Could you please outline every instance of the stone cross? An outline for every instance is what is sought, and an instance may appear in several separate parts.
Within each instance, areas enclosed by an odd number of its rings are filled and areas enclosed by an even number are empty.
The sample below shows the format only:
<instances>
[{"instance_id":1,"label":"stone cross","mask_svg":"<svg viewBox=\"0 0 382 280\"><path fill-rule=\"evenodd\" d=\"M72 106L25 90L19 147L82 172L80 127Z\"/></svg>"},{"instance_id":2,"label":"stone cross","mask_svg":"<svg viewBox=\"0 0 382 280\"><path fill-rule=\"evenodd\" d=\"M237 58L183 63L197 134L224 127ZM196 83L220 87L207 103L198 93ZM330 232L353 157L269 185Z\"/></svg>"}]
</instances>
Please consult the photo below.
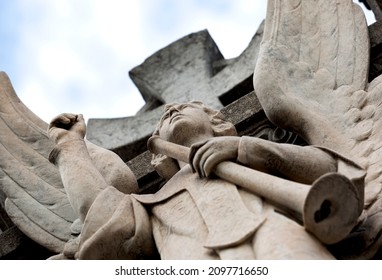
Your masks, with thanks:
<instances>
[{"instance_id":1,"label":"stone cross","mask_svg":"<svg viewBox=\"0 0 382 280\"><path fill-rule=\"evenodd\" d=\"M126 161L131 159L145 151L148 137L152 134L159 119L163 112L163 104L175 102L183 102L198 100L215 109L220 109L252 91L253 91L252 77L260 42L262 37L263 29L262 24L246 49L238 58L226 60L221 53L207 30L200 31L186 36L153 54L140 65L130 71L130 77L136 85L146 102L144 106L135 116L115 119L89 119L87 137L91 142L116 152Z\"/></svg>"}]
</instances>

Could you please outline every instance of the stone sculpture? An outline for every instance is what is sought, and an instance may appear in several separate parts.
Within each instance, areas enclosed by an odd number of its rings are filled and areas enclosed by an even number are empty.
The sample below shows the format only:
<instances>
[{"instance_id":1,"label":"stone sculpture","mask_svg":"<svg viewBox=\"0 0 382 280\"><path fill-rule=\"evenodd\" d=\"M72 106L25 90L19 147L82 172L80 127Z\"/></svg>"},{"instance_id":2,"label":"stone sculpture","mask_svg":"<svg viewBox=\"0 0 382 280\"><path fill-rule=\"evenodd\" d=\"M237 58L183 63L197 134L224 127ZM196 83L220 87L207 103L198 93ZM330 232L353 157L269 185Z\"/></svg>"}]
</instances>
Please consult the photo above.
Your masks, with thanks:
<instances>
[{"instance_id":1,"label":"stone sculpture","mask_svg":"<svg viewBox=\"0 0 382 280\"><path fill-rule=\"evenodd\" d=\"M49 136L57 143L49 159L58 166L70 203L84 224L81 236L78 258L150 258L157 248L161 259L328 259L333 258L325 247L298 224L278 213L269 204L264 204L260 198L224 180L207 178L215 165L223 160L233 160L259 170L278 173L293 180L310 184L323 174L330 172L342 172L346 174L352 174L355 184L361 183L354 191L362 190L356 196L360 201L363 193L363 171L357 165L332 153L312 146L306 147L278 144L252 137L236 138L233 125L224 121L219 113L197 102L168 105L155 134L163 140L185 146L190 146L193 151L191 159L192 165L178 162L179 167L167 182L157 193L144 195L123 193L108 185L92 162L83 139L85 132L85 125L81 116L65 114L59 116L50 123ZM358 216L363 209L356 204L352 207L359 208ZM165 170L169 176L168 164Z\"/></svg>"},{"instance_id":2,"label":"stone sculpture","mask_svg":"<svg viewBox=\"0 0 382 280\"><path fill-rule=\"evenodd\" d=\"M113 153L84 140L86 127L81 115L61 114L50 123L49 127L25 107L18 99L4 73L0 74L2 122L0 173L2 191L7 195L6 209L14 223L31 238L50 250L61 254L53 258L139 259L144 258L183 259L303 259L372 258L380 247L381 217L380 211L381 171L379 156L380 152L380 77L367 84L368 54L367 27L362 13L351 0L325 1L291 1L269 0L263 40L255 70L254 83L256 93L269 119L278 126L297 133L310 145L305 147L275 143L251 137L237 137L233 125L224 121L218 112L197 102L168 105L151 143L152 150L163 153L154 157L153 162L159 173L168 181L156 194L138 195L137 183L130 169ZM233 182L221 175L219 166L226 161L233 161L269 176L259 185L286 185L290 181L297 186L327 182L330 188L337 181L348 191L353 215L346 222L344 233L328 241L307 223L300 213L294 212L293 199L284 205L246 185L247 177L241 176L243 182ZM173 153L156 142L157 138L191 148L189 164L183 162L188 152ZM331 216L332 202L322 204L313 220L318 224Z\"/></svg>"}]
</instances>

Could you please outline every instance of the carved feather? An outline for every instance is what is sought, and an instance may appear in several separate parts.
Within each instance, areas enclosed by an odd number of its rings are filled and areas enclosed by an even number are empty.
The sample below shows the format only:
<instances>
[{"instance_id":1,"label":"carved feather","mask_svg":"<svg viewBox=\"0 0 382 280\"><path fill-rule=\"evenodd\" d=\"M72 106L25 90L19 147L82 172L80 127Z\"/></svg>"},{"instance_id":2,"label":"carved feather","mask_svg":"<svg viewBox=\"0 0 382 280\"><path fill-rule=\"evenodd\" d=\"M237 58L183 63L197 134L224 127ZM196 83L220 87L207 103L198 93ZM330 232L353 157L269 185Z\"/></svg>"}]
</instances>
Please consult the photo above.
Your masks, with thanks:
<instances>
[{"instance_id":1,"label":"carved feather","mask_svg":"<svg viewBox=\"0 0 382 280\"><path fill-rule=\"evenodd\" d=\"M34 115L17 97L6 74L2 72L0 76L0 156L0 188L7 195L6 210L13 221L25 234L43 246L55 252L61 252L65 243L70 239L71 235L70 227L76 217L70 205L63 187L58 169L48 161L48 155L54 144L47 136L47 124Z\"/></svg>"},{"instance_id":2,"label":"carved feather","mask_svg":"<svg viewBox=\"0 0 382 280\"><path fill-rule=\"evenodd\" d=\"M72 237L71 226L77 217L69 202L57 167L50 163L48 159L50 151L54 148L54 144L47 134L48 124L41 120L22 103L14 91L8 77L4 72L0 72L0 189L6 194L7 198L5 205L8 214L12 220L25 234L38 243L54 252L60 253L68 240ZM123 162L119 156L112 152L87 141L85 141L92 162L104 178L106 182L124 193L138 192L138 185L134 175L127 165Z\"/></svg>"},{"instance_id":3,"label":"carved feather","mask_svg":"<svg viewBox=\"0 0 382 280\"><path fill-rule=\"evenodd\" d=\"M263 38L255 71L254 80L255 91L269 119L277 125L295 132L304 138L309 144L325 146L345 155L362 165L367 171L365 191L365 207L369 218L379 212L382 208L382 78L377 78L368 85L367 81L369 64L369 43L367 25L362 11L358 5L349 0L269 0ZM363 246L372 248L382 231L382 219L366 219L365 228L373 229L365 239ZM374 252L365 252L362 256L369 256Z\"/></svg>"}]
</instances>

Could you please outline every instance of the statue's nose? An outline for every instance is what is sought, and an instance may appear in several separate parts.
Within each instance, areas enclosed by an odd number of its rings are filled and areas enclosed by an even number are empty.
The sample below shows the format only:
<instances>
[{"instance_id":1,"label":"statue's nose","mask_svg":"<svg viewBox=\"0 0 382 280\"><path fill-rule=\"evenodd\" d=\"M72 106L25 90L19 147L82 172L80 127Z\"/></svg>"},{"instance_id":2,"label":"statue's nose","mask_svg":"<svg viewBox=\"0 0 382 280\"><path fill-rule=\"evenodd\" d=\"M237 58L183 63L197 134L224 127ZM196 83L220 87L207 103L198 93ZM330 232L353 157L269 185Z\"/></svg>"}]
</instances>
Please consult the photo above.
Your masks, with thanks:
<instances>
[{"instance_id":1,"label":"statue's nose","mask_svg":"<svg viewBox=\"0 0 382 280\"><path fill-rule=\"evenodd\" d=\"M176 107L172 106L171 106L169 110L170 116L175 112L179 112L179 111Z\"/></svg>"}]
</instances>

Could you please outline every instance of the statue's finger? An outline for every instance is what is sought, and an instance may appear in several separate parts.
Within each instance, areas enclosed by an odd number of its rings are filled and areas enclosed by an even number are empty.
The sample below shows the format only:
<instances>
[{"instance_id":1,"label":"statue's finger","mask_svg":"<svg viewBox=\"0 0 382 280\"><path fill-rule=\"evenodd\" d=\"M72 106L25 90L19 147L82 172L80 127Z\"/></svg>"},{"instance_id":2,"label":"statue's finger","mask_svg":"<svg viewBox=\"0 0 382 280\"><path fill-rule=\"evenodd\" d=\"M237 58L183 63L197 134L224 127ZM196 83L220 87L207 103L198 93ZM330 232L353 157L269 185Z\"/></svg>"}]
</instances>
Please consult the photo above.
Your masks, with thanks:
<instances>
[{"instance_id":1,"label":"statue's finger","mask_svg":"<svg viewBox=\"0 0 382 280\"><path fill-rule=\"evenodd\" d=\"M204 173L206 177L210 177L211 173L212 173L214 168L215 168L216 163L215 158L212 154L211 156L210 155L206 160L203 169L204 169Z\"/></svg>"},{"instance_id":2,"label":"statue's finger","mask_svg":"<svg viewBox=\"0 0 382 280\"><path fill-rule=\"evenodd\" d=\"M203 178L207 177L207 175L205 171L205 164L209 157L213 156L215 151L215 150L212 145L212 142L208 141L210 142L205 143L198 151L195 156L194 163L194 164L198 169L198 173L201 178Z\"/></svg>"},{"instance_id":3,"label":"statue's finger","mask_svg":"<svg viewBox=\"0 0 382 280\"><path fill-rule=\"evenodd\" d=\"M194 162L196 162L199 160L195 160L195 157L200 148L206 143L204 142L199 142L194 144L190 147L189 158L188 157L189 162L190 166L191 165L192 171L194 174L197 170L195 168Z\"/></svg>"},{"instance_id":4,"label":"statue's finger","mask_svg":"<svg viewBox=\"0 0 382 280\"><path fill-rule=\"evenodd\" d=\"M189 154L189 156L188 160L190 165L192 169L192 172L195 173L196 171L193 165L194 157L197 151L197 146L196 148L194 144L193 146L191 146Z\"/></svg>"},{"instance_id":5,"label":"statue's finger","mask_svg":"<svg viewBox=\"0 0 382 280\"><path fill-rule=\"evenodd\" d=\"M214 158L216 158L214 149L210 147L205 147L205 150L204 150L199 163L200 169L201 169L202 177L209 177L210 174L213 167L213 166L210 165L213 164L214 160Z\"/></svg>"}]
</instances>

